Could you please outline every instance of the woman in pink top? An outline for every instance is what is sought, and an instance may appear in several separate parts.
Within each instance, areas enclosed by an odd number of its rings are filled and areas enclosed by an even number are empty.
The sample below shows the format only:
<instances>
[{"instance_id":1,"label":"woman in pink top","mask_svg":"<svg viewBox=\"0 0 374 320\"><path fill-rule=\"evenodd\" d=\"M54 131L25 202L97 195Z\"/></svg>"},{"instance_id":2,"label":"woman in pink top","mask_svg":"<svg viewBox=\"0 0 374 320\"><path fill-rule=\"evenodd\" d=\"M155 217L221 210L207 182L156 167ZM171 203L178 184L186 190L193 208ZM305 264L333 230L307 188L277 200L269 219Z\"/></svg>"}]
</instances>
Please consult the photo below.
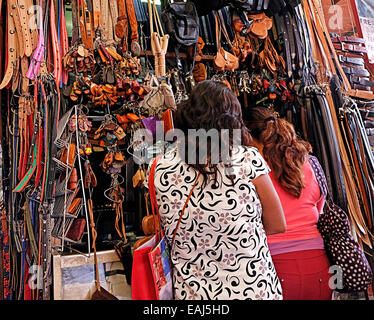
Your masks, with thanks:
<instances>
[{"instance_id":1,"label":"woman in pink top","mask_svg":"<svg viewBox=\"0 0 374 320\"><path fill-rule=\"evenodd\" d=\"M329 283L330 276L329 271L330 264L325 252L323 240L317 228L317 222L324 205L325 200L321 194L318 183L308 159L311 148L310 144L297 138L293 125L285 120L277 118L269 109L262 107L250 108L246 113L247 125L254 140L254 144L267 162L272 171L269 175L281 201L287 225L285 233L268 236L268 244L277 273L282 285L284 300L330 300L332 293Z\"/></svg>"}]
</instances>

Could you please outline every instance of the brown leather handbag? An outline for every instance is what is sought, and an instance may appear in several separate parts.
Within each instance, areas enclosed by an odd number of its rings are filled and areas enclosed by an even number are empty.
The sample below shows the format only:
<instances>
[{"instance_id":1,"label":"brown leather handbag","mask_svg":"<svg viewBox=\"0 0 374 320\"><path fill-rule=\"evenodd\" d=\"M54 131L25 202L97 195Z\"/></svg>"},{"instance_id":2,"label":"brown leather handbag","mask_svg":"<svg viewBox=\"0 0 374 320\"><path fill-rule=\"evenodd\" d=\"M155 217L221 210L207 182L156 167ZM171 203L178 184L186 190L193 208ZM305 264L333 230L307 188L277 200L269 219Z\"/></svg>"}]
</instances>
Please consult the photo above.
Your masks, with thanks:
<instances>
[{"instance_id":1,"label":"brown leather handbag","mask_svg":"<svg viewBox=\"0 0 374 320\"><path fill-rule=\"evenodd\" d=\"M226 27L224 22L222 18L217 11L215 13L216 29L217 53L213 61L213 65L216 71L223 71L227 70L229 71L233 71L239 68L239 61L238 57L227 51L222 48L221 43L221 35L223 31L223 33L232 50L234 49L233 45L228 35Z\"/></svg>"}]
</instances>

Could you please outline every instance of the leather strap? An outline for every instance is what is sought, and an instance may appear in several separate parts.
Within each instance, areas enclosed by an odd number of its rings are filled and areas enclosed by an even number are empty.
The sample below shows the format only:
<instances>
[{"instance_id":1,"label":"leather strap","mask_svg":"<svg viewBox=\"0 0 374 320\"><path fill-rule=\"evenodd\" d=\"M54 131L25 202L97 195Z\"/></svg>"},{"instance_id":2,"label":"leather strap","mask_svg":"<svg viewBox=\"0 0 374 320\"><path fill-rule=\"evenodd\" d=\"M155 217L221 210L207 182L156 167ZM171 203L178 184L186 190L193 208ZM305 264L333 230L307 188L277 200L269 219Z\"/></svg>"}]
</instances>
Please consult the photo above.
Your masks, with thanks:
<instances>
[{"instance_id":1,"label":"leather strap","mask_svg":"<svg viewBox=\"0 0 374 320\"><path fill-rule=\"evenodd\" d=\"M18 42L19 55L20 57L24 56L25 52L25 43L24 36L21 23L17 1L13 0L9 1L10 8L9 15L13 17L13 19L15 26Z\"/></svg>"},{"instance_id":2,"label":"leather strap","mask_svg":"<svg viewBox=\"0 0 374 320\"><path fill-rule=\"evenodd\" d=\"M65 57L69 50L69 41L68 37L67 26L65 16L64 4L63 0L59 0L60 2L60 7L61 13L60 11L61 19L60 23L61 37L61 41L60 39L61 45L61 58ZM68 72L64 70L63 69L62 76L62 84L66 85L68 81Z\"/></svg>"},{"instance_id":3,"label":"leather strap","mask_svg":"<svg viewBox=\"0 0 374 320\"><path fill-rule=\"evenodd\" d=\"M351 75L349 78L351 82L351 83L358 84L363 86L374 87L374 82L369 80L370 79L364 78L357 76Z\"/></svg>"},{"instance_id":4,"label":"leather strap","mask_svg":"<svg viewBox=\"0 0 374 320\"><path fill-rule=\"evenodd\" d=\"M140 54L139 38L138 31L138 25L135 12L133 0L125 0L126 4L128 19L130 25L131 33L130 37L131 41L131 50L134 55L139 56Z\"/></svg>"},{"instance_id":5,"label":"leather strap","mask_svg":"<svg viewBox=\"0 0 374 320\"><path fill-rule=\"evenodd\" d=\"M335 49L343 51L357 52L360 53L367 53L367 49L364 47L359 45L344 43L334 43L333 45Z\"/></svg>"},{"instance_id":6,"label":"leather strap","mask_svg":"<svg viewBox=\"0 0 374 320\"><path fill-rule=\"evenodd\" d=\"M38 45L34 53L32 60L31 60L29 69L26 76L31 80L34 80L37 75L38 75L41 64L44 54L45 47L44 30L42 20L43 22L42 15L42 11L40 8L39 12L39 21L42 22L38 24L40 25L39 32L39 38ZM42 0L39 0L39 5L42 9Z\"/></svg>"},{"instance_id":7,"label":"leather strap","mask_svg":"<svg viewBox=\"0 0 374 320\"><path fill-rule=\"evenodd\" d=\"M60 48L60 45L57 34L56 24L55 9L54 0L50 0L50 31L52 43L53 52L54 64L54 68L53 75L55 79L56 85L57 86L59 86L61 82L62 72L62 60Z\"/></svg>"},{"instance_id":8,"label":"leather strap","mask_svg":"<svg viewBox=\"0 0 374 320\"><path fill-rule=\"evenodd\" d=\"M370 75L369 71L366 70L366 69L355 67L346 66L342 65L342 68L344 72L348 75L354 75L358 76L369 77Z\"/></svg>"},{"instance_id":9,"label":"leather strap","mask_svg":"<svg viewBox=\"0 0 374 320\"><path fill-rule=\"evenodd\" d=\"M72 46L74 46L79 40L79 31L80 25L78 15L78 5L77 1L79 0L73 0L71 1L72 15Z\"/></svg>"},{"instance_id":10,"label":"leather strap","mask_svg":"<svg viewBox=\"0 0 374 320\"><path fill-rule=\"evenodd\" d=\"M337 43L341 43L346 42L360 44L365 44L365 40L362 38L353 37L349 36L342 36L332 35L331 38L332 42Z\"/></svg>"},{"instance_id":11,"label":"leather strap","mask_svg":"<svg viewBox=\"0 0 374 320\"><path fill-rule=\"evenodd\" d=\"M118 16L118 7L117 2L116 0L114 1L109 1L109 5L110 13L112 24L112 29L113 31L117 22ZM117 43L119 40L119 39L115 33L114 31L114 38Z\"/></svg>"},{"instance_id":12,"label":"leather strap","mask_svg":"<svg viewBox=\"0 0 374 320\"><path fill-rule=\"evenodd\" d=\"M29 1L23 0L18 0L18 12L20 20L22 33L23 34L24 44L24 54L28 57L32 56L33 48L33 41L32 41L30 29L29 24L29 15L27 11L30 9L26 6L29 4Z\"/></svg>"},{"instance_id":13,"label":"leather strap","mask_svg":"<svg viewBox=\"0 0 374 320\"><path fill-rule=\"evenodd\" d=\"M15 26L13 17L9 14L7 16L7 54L6 69L4 77L0 85L0 90L6 87L10 82L12 78L14 71L17 58L17 39ZM8 12L10 12L10 2L8 2Z\"/></svg>"},{"instance_id":14,"label":"leather strap","mask_svg":"<svg viewBox=\"0 0 374 320\"><path fill-rule=\"evenodd\" d=\"M94 27L94 31L95 29L96 31L99 26L103 26L102 16L101 7L101 1L99 0L92 0L93 14L93 18L94 24L93 22ZM110 3L114 2L116 1L110 1Z\"/></svg>"},{"instance_id":15,"label":"leather strap","mask_svg":"<svg viewBox=\"0 0 374 320\"><path fill-rule=\"evenodd\" d=\"M101 35L104 42L109 43L113 41L113 31L111 28L110 24L111 20L108 0L101 0L101 5L102 25L102 31Z\"/></svg>"},{"instance_id":16,"label":"leather strap","mask_svg":"<svg viewBox=\"0 0 374 320\"><path fill-rule=\"evenodd\" d=\"M364 59L361 58L349 57L341 55L338 55L339 61L342 63L348 63L356 65L363 66L365 65L365 63Z\"/></svg>"},{"instance_id":17,"label":"leather strap","mask_svg":"<svg viewBox=\"0 0 374 320\"><path fill-rule=\"evenodd\" d=\"M164 155L159 155L153 162L150 170L148 182L149 186L148 185L149 190L150 198L152 206L152 211L155 217L154 211L156 211L159 221L159 225L162 226L158 207L155 187L154 183L155 179L155 172L158 160ZM201 173L199 172L190 191L189 195L188 195L183 208L182 210L175 229L174 230L172 240L169 247L171 251L179 226L184 214L186 208L188 204L194 190L201 175ZM161 227L161 235L163 238L163 232ZM155 225L155 230L157 236L156 222Z\"/></svg>"}]
</instances>

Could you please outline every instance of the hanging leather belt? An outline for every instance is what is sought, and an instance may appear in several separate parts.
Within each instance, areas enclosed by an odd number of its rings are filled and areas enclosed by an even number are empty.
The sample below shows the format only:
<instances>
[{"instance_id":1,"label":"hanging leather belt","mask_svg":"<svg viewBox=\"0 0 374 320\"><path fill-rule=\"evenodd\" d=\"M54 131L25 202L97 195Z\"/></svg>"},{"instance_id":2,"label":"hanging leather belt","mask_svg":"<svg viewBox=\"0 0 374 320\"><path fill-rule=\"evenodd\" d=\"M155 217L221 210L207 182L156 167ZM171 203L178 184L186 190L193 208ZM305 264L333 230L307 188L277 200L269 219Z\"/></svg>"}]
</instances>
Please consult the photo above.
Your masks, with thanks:
<instances>
[{"instance_id":1,"label":"hanging leather belt","mask_svg":"<svg viewBox=\"0 0 374 320\"><path fill-rule=\"evenodd\" d=\"M113 30L111 26L111 20L108 0L102 0L101 3L101 9L100 9L102 17L102 34L101 32L102 40L106 43L112 43L113 41Z\"/></svg>"},{"instance_id":2,"label":"hanging leather belt","mask_svg":"<svg viewBox=\"0 0 374 320\"><path fill-rule=\"evenodd\" d=\"M50 0L50 31L52 43L54 62L54 70L53 75L55 79L57 87L58 86L59 86L61 82L62 72L62 60L61 55L60 46L57 34L56 25L55 8L54 4L54 0Z\"/></svg>"},{"instance_id":3,"label":"hanging leather belt","mask_svg":"<svg viewBox=\"0 0 374 320\"><path fill-rule=\"evenodd\" d=\"M102 10L100 2L100 0L92 0L93 22L94 21L93 26L94 24L94 30L96 31L99 26L102 26L103 28L102 14L101 10ZM116 1L110 1L110 3L114 2Z\"/></svg>"},{"instance_id":4,"label":"hanging leather belt","mask_svg":"<svg viewBox=\"0 0 374 320\"><path fill-rule=\"evenodd\" d=\"M69 49L69 43L68 36L67 27L64 10L64 5L63 0L59 0L60 6L60 14L61 18L60 22L61 38L61 57L63 57L68 53ZM66 85L68 82L68 72L63 70L62 75L62 84Z\"/></svg>"},{"instance_id":5,"label":"hanging leather belt","mask_svg":"<svg viewBox=\"0 0 374 320\"><path fill-rule=\"evenodd\" d=\"M71 43L73 47L79 40L79 28L78 9L77 0L72 0L71 4L72 12L72 41Z\"/></svg>"},{"instance_id":6,"label":"hanging leather belt","mask_svg":"<svg viewBox=\"0 0 374 320\"><path fill-rule=\"evenodd\" d=\"M89 11L87 10L87 6L85 0L77 0L79 25L80 32L82 40L82 41L86 48L89 49L93 50L93 34L91 26L91 19Z\"/></svg>"},{"instance_id":7,"label":"hanging leather belt","mask_svg":"<svg viewBox=\"0 0 374 320\"><path fill-rule=\"evenodd\" d=\"M39 7L40 5L39 16L40 25L39 38L38 45L34 53L32 60L31 60L29 69L26 75L30 80L34 80L37 75L38 75L41 64L43 59L45 47L44 30L42 20L43 22L42 15L42 0L39 0Z\"/></svg>"},{"instance_id":8,"label":"hanging leather belt","mask_svg":"<svg viewBox=\"0 0 374 320\"><path fill-rule=\"evenodd\" d=\"M127 51L128 47L127 41L128 33L128 18L126 9L125 0L117 0L118 8L118 13L117 22L115 26L115 33L118 38L123 40L122 51L122 52Z\"/></svg>"},{"instance_id":9,"label":"hanging leather belt","mask_svg":"<svg viewBox=\"0 0 374 320\"><path fill-rule=\"evenodd\" d=\"M131 51L135 56L139 56L141 51L139 43L138 26L133 0L124 0L126 1L126 5L129 24L130 22L131 34L130 38L131 40Z\"/></svg>"},{"instance_id":10,"label":"hanging leather belt","mask_svg":"<svg viewBox=\"0 0 374 320\"><path fill-rule=\"evenodd\" d=\"M22 0L18 0L18 3L17 8L21 26L23 40L24 42L24 54L28 57L32 56L33 49L33 42L31 36L30 28L28 24L29 22L28 15L30 15L29 11L28 13L29 7L26 6L29 5L29 1ZM22 54L21 57L23 56Z\"/></svg>"},{"instance_id":11,"label":"hanging leather belt","mask_svg":"<svg viewBox=\"0 0 374 320\"><path fill-rule=\"evenodd\" d=\"M10 1L7 4L7 13L8 11L7 18L7 50L6 52L7 56L6 65L6 69L4 77L0 85L0 90L6 87L10 82L12 78L15 68L17 57L17 38L15 26L13 17L10 13Z\"/></svg>"}]
</instances>

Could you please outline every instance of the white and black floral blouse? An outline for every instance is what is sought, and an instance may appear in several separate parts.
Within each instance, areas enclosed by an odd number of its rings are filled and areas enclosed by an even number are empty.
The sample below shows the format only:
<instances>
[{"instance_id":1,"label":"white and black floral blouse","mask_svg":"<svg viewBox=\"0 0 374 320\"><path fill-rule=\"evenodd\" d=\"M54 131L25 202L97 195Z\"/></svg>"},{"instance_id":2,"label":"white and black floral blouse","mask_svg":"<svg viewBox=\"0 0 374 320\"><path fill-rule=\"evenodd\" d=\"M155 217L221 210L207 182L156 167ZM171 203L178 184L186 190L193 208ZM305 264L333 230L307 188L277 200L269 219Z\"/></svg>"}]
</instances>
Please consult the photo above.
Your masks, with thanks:
<instances>
[{"instance_id":1,"label":"white and black floral blouse","mask_svg":"<svg viewBox=\"0 0 374 320\"><path fill-rule=\"evenodd\" d=\"M262 208L255 187L251 181L271 171L257 149L248 147L239 147L233 155L233 163L234 185L227 175L223 164L219 165L218 185L209 184L203 188L201 176L186 209L177 233L171 252L173 268L174 299L282 299L282 291L270 254L262 222ZM173 149L160 158L157 164L155 174L155 185L159 210L165 233L170 244L180 214L197 175L196 171L181 160L177 149Z\"/></svg>"}]
</instances>

